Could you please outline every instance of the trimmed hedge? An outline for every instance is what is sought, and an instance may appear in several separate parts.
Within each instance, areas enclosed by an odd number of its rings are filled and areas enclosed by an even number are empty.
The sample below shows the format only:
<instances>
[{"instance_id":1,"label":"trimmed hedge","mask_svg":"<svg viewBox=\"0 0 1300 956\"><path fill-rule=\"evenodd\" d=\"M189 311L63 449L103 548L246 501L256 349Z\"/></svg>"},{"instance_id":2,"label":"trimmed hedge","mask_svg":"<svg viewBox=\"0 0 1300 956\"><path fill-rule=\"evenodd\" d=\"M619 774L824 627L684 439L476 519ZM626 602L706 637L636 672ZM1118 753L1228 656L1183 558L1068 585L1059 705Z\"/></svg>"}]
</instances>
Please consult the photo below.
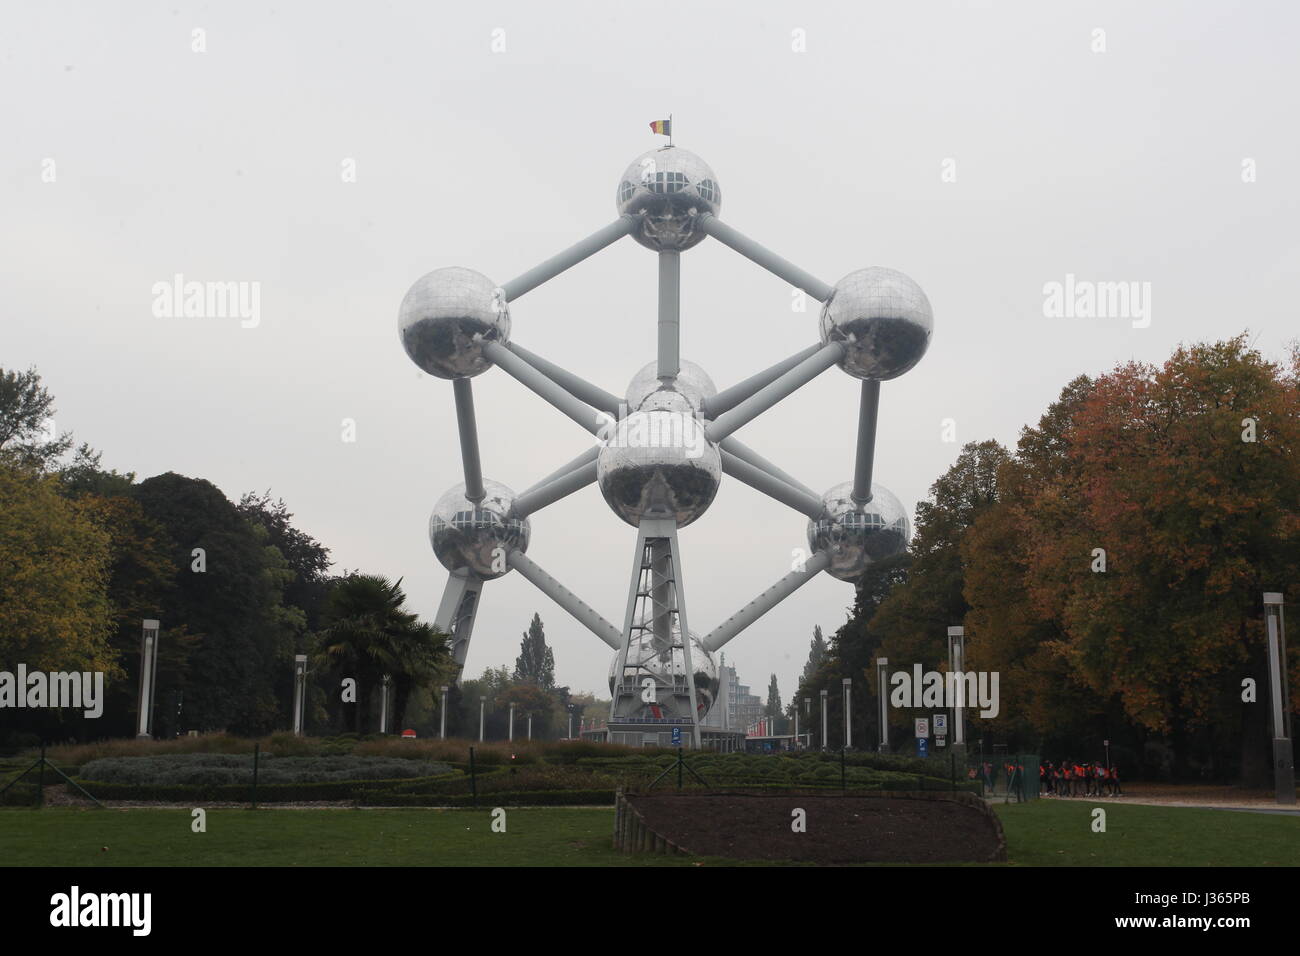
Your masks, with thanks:
<instances>
[{"instance_id":1,"label":"trimmed hedge","mask_svg":"<svg viewBox=\"0 0 1300 956\"><path fill-rule=\"evenodd\" d=\"M481 808L499 806L613 806L616 792L611 789L582 790L501 791L478 794L477 806ZM386 791L364 791L357 800L360 805L377 807L467 807L476 805L472 795L402 794Z\"/></svg>"},{"instance_id":2,"label":"trimmed hedge","mask_svg":"<svg viewBox=\"0 0 1300 956\"><path fill-rule=\"evenodd\" d=\"M201 803L210 802L251 802L252 784L164 785L118 784L78 779L77 783L98 799L150 802ZM417 782L399 778L387 780L358 780L315 783L263 784L259 781L256 793L258 802L304 802L353 800L365 787L387 787ZM422 778L430 783L446 776Z\"/></svg>"},{"instance_id":3,"label":"trimmed hedge","mask_svg":"<svg viewBox=\"0 0 1300 956\"><path fill-rule=\"evenodd\" d=\"M171 754L146 757L114 757L92 760L81 768L82 776L100 783L146 786L243 786L252 784L254 763L251 755L209 753L205 754ZM258 763L259 785L323 783L376 779L384 780L434 776L452 771L444 764L376 757L330 756L295 756L273 757L264 754Z\"/></svg>"}]
</instances>

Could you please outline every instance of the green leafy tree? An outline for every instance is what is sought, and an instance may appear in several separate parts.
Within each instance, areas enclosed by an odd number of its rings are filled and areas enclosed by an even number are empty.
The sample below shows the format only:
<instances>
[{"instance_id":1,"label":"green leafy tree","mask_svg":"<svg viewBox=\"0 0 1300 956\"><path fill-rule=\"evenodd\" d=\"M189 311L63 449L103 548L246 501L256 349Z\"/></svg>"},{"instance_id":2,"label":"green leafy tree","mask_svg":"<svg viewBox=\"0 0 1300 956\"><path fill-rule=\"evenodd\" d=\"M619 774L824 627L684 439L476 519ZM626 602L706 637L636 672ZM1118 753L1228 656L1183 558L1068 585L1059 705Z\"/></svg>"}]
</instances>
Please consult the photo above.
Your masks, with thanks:
<instances>
[{"instance_id":1,"label":"green leafy tree","mask_svg":"<svg viewBox=\"0 0 1300 956\"><path fill-rule=\"evenodd\" d=\"M48 469L73 446L72 433L57 434L54 427L54 399L41 383L41 377L33 367L23 372L0 369L0 460L40 470Z\"/></svg>"},{"instance_id":2,"label":"green leafy tree","mask_svg":"<svg viewBox=\"0 0 1300 956\"><path fill-rule=\"evenodd\" d=\"M177 729L228 730L233 733L262 734L289 723L290 699L276 693L276 675L292 669L295 636L302 627L301 616L283 605L283 590L292 574L262 528L248 521L212 483L170 473L145 480L131 490L146 515L165 529L171 574L169 587L159 600L164 645L175 627L184 626L198 641L180 686L166 686L160 673L157 691L161 707L180 709Z\"/></svg>"}]
</instances>

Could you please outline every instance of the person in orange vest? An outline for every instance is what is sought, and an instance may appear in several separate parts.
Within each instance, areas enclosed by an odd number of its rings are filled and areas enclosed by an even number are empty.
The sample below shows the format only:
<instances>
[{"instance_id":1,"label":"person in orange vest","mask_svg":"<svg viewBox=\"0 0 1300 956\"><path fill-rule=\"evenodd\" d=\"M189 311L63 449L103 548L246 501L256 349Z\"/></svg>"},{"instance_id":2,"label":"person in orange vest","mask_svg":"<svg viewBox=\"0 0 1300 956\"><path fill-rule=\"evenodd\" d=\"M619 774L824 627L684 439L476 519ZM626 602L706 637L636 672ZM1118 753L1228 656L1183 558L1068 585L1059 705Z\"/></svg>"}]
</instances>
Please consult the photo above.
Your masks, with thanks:
<instances>
[{"instance_id":1,"label":"person in orange vest","mask_svg":"<svg viewBox=\"0 0 1300 956\"><path fill-rule=\"evenodd\" d=\"M1075 764L1073 768L1074 772L1074 790L1076 796L1084 795L1084 767L1080 764Z\"/></svg>"},{"instance_id":2,"label":"person in orange vest","mask_svg":"<svg viewBox=\"0 0 1300 956\"><path fill-rule=\"evenodd\" d=\"M1062 768L1063 781L1062 796L1068 797L1072 796L1073 775L1070 763L1068 760L1063 763Z\"/></svg>"},{"instance_id":3,"label":"person in orange vest","mask_svg":"<svg viewBox=\"0 0 1300 956\"><path fill-rule=\"evenodd\" d=\"M1118 767L1114 765L1110 768L1109 775L1113 795L1123 795L1120 786Z\"/></svg>"}]
</instances>

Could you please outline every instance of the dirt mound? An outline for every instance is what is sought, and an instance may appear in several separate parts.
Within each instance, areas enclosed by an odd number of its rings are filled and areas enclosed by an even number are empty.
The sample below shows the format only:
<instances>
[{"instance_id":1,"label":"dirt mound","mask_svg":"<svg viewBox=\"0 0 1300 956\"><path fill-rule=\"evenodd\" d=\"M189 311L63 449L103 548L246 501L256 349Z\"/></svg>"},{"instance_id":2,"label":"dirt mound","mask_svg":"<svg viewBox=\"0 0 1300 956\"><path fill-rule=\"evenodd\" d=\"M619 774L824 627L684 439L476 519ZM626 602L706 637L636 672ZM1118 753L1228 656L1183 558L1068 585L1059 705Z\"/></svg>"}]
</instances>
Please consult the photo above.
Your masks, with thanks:
<instances>
[{"instance_id":1,"label":"dirt mound","mask_svg":"<svg viewBox=\"0 0 1300 956\"><path fill-rule=\"evenodd\" d=\"M783 860L833 864L864 862L924 863L987 862L1005 860L1005 840L997 818L982 801L972 795L939 793L823 794L796 793L777 795L728 792L697 793L624 794L627 806L651 832L677 850L694 855L756 860ZM805 832L795 831L796 809L805 811Z\"/></svg>"}]
</instances>

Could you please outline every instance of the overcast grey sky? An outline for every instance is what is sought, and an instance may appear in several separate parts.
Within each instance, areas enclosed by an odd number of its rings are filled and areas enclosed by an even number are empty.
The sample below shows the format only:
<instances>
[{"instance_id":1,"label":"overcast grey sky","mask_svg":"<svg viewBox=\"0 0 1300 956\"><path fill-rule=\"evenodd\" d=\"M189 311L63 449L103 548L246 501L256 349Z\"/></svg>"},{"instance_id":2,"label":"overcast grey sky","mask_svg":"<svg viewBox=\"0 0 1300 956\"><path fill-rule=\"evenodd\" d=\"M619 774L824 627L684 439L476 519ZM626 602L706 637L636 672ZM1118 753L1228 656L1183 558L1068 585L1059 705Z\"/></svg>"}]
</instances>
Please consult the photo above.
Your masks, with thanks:
<instances>
[{"instance_id":1,"label":"overcast grey sky","mask_svg":"<svg viewBox=\"0 0 1300 956\"><path fill-rule=\"evenodd\" d=\"M911 509L969 440L1012 442L1073 377L1132 359L1159 363L1178 343L1226 337L1249 327L1266 353L1278 357L1296 332L1300 277L1297 5L1282 3L560 3L7 3L0 49L1 366L37 366L58 402L57 425L104 451L104 464L145 477L169 470L213 480L230 498L269 487L343 567L402 577L415 608L431 619L446 578L426 542L426 518L439 494L462 479L450 383L419 374L397 341L397 306L414 279L440 265L467 265L501 283L614 219L617 178L636 155L661 143L647 124L673 113L677 145L699 153L719 175L725 220L828 282L869 264L900 268L922 285L935 309L933 345L916 370L883 386L875 476ZM655 259L650 251L626 239L515 303L512 339L619 394L655 349ZM682 351L724 387L816 341L817 310L794 314L787 285L709 240L682 256ZM706 632L787 571L806 520L727 477L709 513L681 534L691 624ZM635 536L591 487L534 516L531 556L613 622L620 622ZM834 368L737 436L819 491L852 477L858 383ZM495 368L474 381L485 474L520 491L588 446L589 436ZM515 573L486 587L466 670L512 663L531 613L541 611L562 683L603 692L610 651ZM852 601L852 587L823 574L726 648L757 693L773 671L789 696L815 624L832 633ZM188 280L260 282L260 320L156 317L152 287L180 273ZM1077 280L1150 283L1150 319L1046 317L1044 284ZM356 421L356 442L342 441L342 420ZM945 418L955 419L956 443L941 440Z\"/></svg>"}]
</instances>

